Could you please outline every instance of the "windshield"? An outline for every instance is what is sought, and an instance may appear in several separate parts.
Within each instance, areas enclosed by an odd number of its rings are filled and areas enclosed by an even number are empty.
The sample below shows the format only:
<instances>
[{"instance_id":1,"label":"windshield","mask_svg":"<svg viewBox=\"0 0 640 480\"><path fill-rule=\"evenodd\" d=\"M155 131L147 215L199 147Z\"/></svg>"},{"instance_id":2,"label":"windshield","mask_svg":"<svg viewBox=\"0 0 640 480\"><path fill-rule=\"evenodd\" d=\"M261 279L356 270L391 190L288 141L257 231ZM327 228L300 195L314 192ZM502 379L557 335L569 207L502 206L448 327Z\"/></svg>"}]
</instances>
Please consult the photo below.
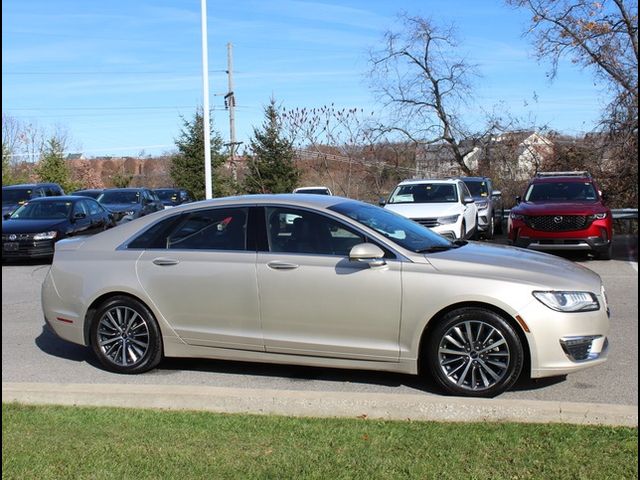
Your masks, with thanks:
<instances>
[{"instance_id":1,"label":"windshield","mask_svg":"<svg viewBox=\"0 0 640 480\"><path fill-rule=\"evenodd\" d=\"M530 185L525 197L525 201L532 202L597 202L597 193L592 183L588 182L554 182L552 183L539 183Z\"/></svg>"},{"instance_id":2,"label":"windshield","mask_svg":"<svg viewBox=\"0 0 640 480\"><path fill-rule=\"evenodd\" d=\"M16 204L27 201L31 198L32 189L2 189L2 204Z\"/></svg>"},{"instance_id":3,"label":"windshield","mask_svg":"<svg viewBox=\"0 0 640 480\"><path fill-rule=\"evenodd\" d=\"M169 201L177 201L178 197L178 191L176 190L169 189L165 190L157 190L153 191L159 196L160 200Z\"/></svg>"},{"instance_id":4,"label":"windshield","mask_svg":"<svg viewBox=\"0 0 640 480\"><path fill-rule=\"evenodd\" d=\"M487 185L485 181L465 181L464 182L473 197L477 198L478 197L488 197L489 193Z\"/></svg>"},{"instance_id":5,"label":"windshield","mask_svg":"<svg viewBox=\"0 0 640 480\"><path fill-rule=\"evenodd\" d=\"M135 204L139 203L140 194L136 191L107 191L102 194L98 199L99 202L105 204Z\"/></svg>"},{"instance_id":6,"label":"windshield","mask_svg":"<svg viewBox=\"0 0 640 480\"><path fill-rule=\"evenodd\" d=\"M37 201L26 203L11 214L11 219L26 219L30 220L41 219L65 219L69 218L73 203L72 201L55 200L51 201Z\"/></svg>"},{"instance_id":7,"label":"windshield","mask_svg":"<svg viewBox=\"0 0 640 480\"><path fill-rule=\"evenodd\" d=\"M421 184L399 185L391 196L388 203L392 204L403 203L456 203L458 199L456 184L432 183L419 183Z\"/></svg>"},{"instance_id":8,"label":"windshield","mask_svg":"<svg viewBox=\"0 0 640 480\"><path fill-rule=\"evenodd\" d=\"M393 212L371 205L354 202L344 202L328 208L350 218L359 223L376 231L395 243L406 249L417 253L432 250L442 250L455 247L450 241L427 228L407 218Z\"/></svg>"}]
</instances>

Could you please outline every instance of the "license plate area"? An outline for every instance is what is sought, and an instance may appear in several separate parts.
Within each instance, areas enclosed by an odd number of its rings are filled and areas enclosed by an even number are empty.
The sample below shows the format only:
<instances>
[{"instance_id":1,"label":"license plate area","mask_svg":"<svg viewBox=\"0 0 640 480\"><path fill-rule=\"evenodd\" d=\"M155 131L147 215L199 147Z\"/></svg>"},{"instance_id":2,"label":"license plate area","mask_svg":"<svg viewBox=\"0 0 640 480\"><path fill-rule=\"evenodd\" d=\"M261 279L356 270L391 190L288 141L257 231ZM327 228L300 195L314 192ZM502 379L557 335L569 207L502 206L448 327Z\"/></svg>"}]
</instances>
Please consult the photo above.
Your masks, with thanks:
<instances>
[{"instance_id":1,"label":"license plate area","mask_svg":"<svg viewBox=\"0 0 640 480\"><path fill-rule=\"evenodd\" d=\"M6 251L17 251L19 246L19 244L14 242L9 242L11 243L4 243L3 246L3 250Z\"/></svg>"}]
</instances>

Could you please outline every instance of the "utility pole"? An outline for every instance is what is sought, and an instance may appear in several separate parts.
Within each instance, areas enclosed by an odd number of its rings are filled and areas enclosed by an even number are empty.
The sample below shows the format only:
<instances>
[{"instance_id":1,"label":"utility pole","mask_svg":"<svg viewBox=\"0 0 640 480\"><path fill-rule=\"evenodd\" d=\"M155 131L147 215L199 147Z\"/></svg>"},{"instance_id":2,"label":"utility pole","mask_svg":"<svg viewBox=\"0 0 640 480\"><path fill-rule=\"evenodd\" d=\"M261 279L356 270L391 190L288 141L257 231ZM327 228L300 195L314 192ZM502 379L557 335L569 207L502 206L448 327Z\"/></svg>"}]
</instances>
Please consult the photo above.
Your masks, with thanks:
<instances>
[{"instance_id":1,"label":"utility pole","mask_svg":"<svg viewBox=\"0 0 640 480\"><path fill-rule=\"evenodd\" d=\"M235 160L235 152L236 146L240 144L236 141L235 124L235 101L233 75L233 51L231 43L227 43L228 69L227 67L228 81L228 92L225 96L225 106L229 111L230 133L230 160L233 180L237 181L237 168Z\"/></svg>"},{"instance_id":2,"label":"utility pole","mask_svg":"<svg viewBox=\"0 0 640 480\"><path fill-rule=\"evenodd\" d=\"M202 41L202 57L203 79L203 112L205 172L205 198L210 200L213 196L212 187L211 151L210 128L209 92L208 71L208 50L207 46L208 42L207 31L207 13L206 0L201 0L201 19Z\"/></svg>"}]
</instances>

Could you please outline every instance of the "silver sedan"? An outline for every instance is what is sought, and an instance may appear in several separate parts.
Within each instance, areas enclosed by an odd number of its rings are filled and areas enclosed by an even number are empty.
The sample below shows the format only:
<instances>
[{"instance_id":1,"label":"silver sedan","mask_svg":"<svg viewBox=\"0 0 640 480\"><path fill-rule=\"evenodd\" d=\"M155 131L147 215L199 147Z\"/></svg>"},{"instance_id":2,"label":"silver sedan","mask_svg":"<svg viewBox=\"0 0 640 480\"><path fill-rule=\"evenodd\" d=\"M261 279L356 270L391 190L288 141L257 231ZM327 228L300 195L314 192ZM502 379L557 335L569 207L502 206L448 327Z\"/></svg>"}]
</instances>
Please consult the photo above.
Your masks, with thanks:
<instances>
[{"instance_id":1,"label":"silver sedan","mask_svg":"<svg viewBox=\"0 0 640 480\"><path fill-rule=\"evenodd\" d=\"M52 266L42 286L42 304L46 322L63 339L92 348L100 362L109 370L122 373L141 373L156 367L164 357L196 357L391 371L418 374L425 371L449 394L472 396L495 396L511 387L521 374L536 378L561 375L602 363L607 358L609 314L601 279L594 272L558 257L517 248L462 241L453 242L404 217L378 207L340 197L296 194L233 197L189 204L146 216L89 238L58 241Z\"/></svg>"}]
</instances>

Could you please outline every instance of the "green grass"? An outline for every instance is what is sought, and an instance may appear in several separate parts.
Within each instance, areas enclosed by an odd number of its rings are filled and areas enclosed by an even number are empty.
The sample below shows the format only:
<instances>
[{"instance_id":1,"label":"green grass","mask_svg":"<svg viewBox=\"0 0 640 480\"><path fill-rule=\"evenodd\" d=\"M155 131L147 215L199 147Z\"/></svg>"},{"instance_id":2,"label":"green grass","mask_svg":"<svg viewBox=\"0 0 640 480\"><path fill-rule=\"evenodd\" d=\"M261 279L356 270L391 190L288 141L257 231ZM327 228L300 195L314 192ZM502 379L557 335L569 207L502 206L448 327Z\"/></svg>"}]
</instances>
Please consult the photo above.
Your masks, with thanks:
<instances>
[{"instance_id":1,"label":"green grass","mask_svg":"<svg viewBox=\"0 0 640 480\"><path fill-rule=\"evenodd\" d=\"M271 416L229 415L207 413L105 408L38 406L2 404L2 455L3 479L227 479L465 479L638 479L638 428L500 423L471 424L383 421L351 419L307 419Z\"/></svg>"}]
</instances>

